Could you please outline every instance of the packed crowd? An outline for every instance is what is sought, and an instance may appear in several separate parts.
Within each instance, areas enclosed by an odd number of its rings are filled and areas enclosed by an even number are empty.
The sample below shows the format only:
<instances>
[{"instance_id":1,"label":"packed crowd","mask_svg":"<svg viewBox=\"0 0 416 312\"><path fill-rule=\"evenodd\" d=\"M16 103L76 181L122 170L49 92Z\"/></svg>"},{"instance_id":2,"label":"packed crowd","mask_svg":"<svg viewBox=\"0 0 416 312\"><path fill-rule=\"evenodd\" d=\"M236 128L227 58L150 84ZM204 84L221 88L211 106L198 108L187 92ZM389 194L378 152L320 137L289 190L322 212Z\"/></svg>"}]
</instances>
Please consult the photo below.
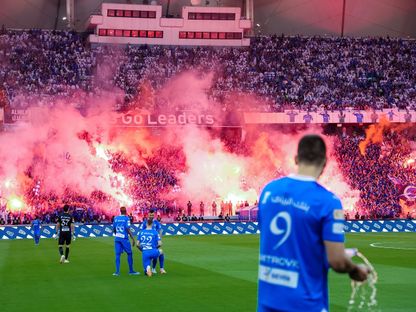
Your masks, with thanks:
<instances>
[{"instance_id":1,"label":"packed crowd","mask_svg":"<svg viewBox=\"0 0 416 312\"><path fill-rule=\"evenodd\" d=\"M9 31L0 36L0 84L4 86L14 108L25 108L34 103L47 106L51 105L60 99L66 99L75 95L80 91L87 92L91 90L91 78L95 65L93 56L89 50L85 48L82 39L78 33L66 31L54 31L30 30L21 32Z\"/></svg>"},{"instance_id":2,"label":"packed crowd","mask_svg":"<svg viewBox=\"0 0 416 312\"><path fill-rule=\"evenodd\" d=\"M352 136L339 137L336 143L336 153L333 155L337 158L340 167L349 184L355 189L360 190L360 198L353 211L347 215L348 219L373 219L406 217L407 216L402 209L400 202L404 187L410 184L416 185L416 174L415 167L411 166L406 166L406 161L411 155L411 144L415 144L405 134L392 131L387 131L382 144L369 144L365 151L365 155L360 154L359 143L364 139L364 135L356 134ZM411 204L416 207L415 203Z\"/></svg>"},{"instance_id":3,"label":"packed crowd","mask_svg":"<svg viewBox=\"0 0 416 312\"><path fill-rule=\"evenodd\" d=\"M359 144L365 137L362 128L357 127L352 135L337 135L334 139L333 157L338 161L341 172L352 189L360 191L360 197L354 208L348 207L347 219L389 219L410 217L415 215L405 213L402 206L403 190L408 184L416 185L416 164L406 165L416 143L406 131L385 130L383 143L369 144L362 155ZM115 185L126 193L132 201L129 210L133 222L141 221L150 209L154 209L166 221L199 221L203 219L214 217L227 220L232 216L238 214L240 210L256 204L242 201L237 203L223 200L215 200L211 202L204 202L194 198L187 202L183 199L186 194L174 195L181 192L179 178L186 166L185 156L181 150L172 146L164 146L154 151L145 164L139 165L130 161L121 154L112 154L111 165L114 171L123 174L126 178L125 184L115 179ZM54 222L64 203L70 204L76 222L89 223L110 222L113 212L104 207L118 207L119 203L105 194L97 191L87 196L68 190L61 196L49 193L43 193L40 181L28 188L24 198L26 204L34 207L35 214L5 211L5 206L0 207L0 224L28 224L37 214L46 224ZM288 173L275 171L270 178L276 178ZM410 204L416 208L416 203L414 199Z\"/></svg>"},{"instance_id":4,"label":"packed crowd","mask_svg":"<svg viewBox=\"0 0 416 312\"><path fill-rule=\"evenodd\" d=\"M227 220L240 209L249 205L249 202L214 201L210 203L189 204L191 202L182 202L177 197L182 198L187 195L181 193L179 197L173 194L181 192L178 176L186 170L186 160L183 151L175 146L164 145L153 150L151 154L146 157L146 162L140 163L134 162L121 152L112 152L109 162L113 171L124 176L123 181L115 177L111 182L112 186L122 191L128 196L130 203L127 203L132 221L137 222L143 220L152 208L155 212L165 220L176 220L179 215L181 221L197 221L203 218L212 217ZM32 207L30 212L13 209L10 205L10 200L3 199L0 188L0 225L7 224L11 225L24 224L30 224L35 217L39 217L43 223L55 223L62 210L63 204L68 204L76 222L85 223L96 223L109 222L117 211L120 204L116 199L100 191L95 191L90 194L81 194L76 190L67 188L62 195L45 191L41 180L36 179L28 170L25 175L32 177L31 183L26 185L25 192L20 199L25 207ZM144 151L136 151L140 154Z\"/></svg>"},{"instance_id":5,"label":"packed crowd","mask_svg":"<svg viewBox=\"0 0 416 312\"><path fill-rule=\"evenodd\" d=\"M63 100L82 110L93 99L111 92L117 95L117 109L129 109L133 107L154 109L170 107L169 99L152 97L169 79L189 70L201 75L212 75L212 84L205 92L214 104L229 110L278 111L291 108L313 110L319 108L335 110L351 107L362 109L394 107L416 109L416 41L385 38L354 39L350 38L296 37L272 36L253 38L250 48L193 48L150 46L111 47L107 46L88 47L81 35L74 32L30 30L26 31L7 31L0 33L0 86L2 97L6 94L13 108L23 108L35 104L50 107ZM344 174L352 187L361 191L361 197L357 207L356 215L374 218L397 217L402 212L398 200L400 189L393 181L401 180L407 183L416 183L415 172L403 167L404 157L408 157L408 145L396 134L390 133L385 144L396 147L390 149L384 145L369 145L365 156L360 156L358 142L363 138L358 135L340 137L335 152ZM166 146L154 152L144 165L133 164L121 154L112 154L111 163L114 171L121 173L130 181L125 191L135 204L132 215L143 216L148 209L156 207L162 215L189 217L184 203L178 203L167 195L178 189L178 175L186 169L183 151L173 146ZM62 202L74 203L72 207L75 218L80 222L101 222L110 220L111 216L96 208L112 200L98 191L87 198L70 192L58 198L55 194L45 194L33 184L25 195L25 201L36 209L45 222L54 222ZM13 213L6 214L4 207L0 207L0 223L27 223L35 216ZM261 104L242 107L236 100L236 94L251 94L262 98ZM237 143L226 142L230 151L240 155L248 153L248 147ZM230 211L226 207L223 216Z\"/></svg>"},{"instance_id":6,"label":"packed crowd","mask_svg":"<svg viewBox=\"0 0 416 312\"><path fill-rule=\"evenodd\" d=\"M416 41L411 40L384 38L340 38L265 36L252 39L252 43L249 48L233 48L138 46L116 47L104 46L88 47L80 34L68 31L52 31L31 30L27 31L7 31L0 35L0 84L5 88L14 107L24 107L33 103L41 105L53 105L63 99L71 98L74 106L81 108L91 99L115 88L121 89L116 109L124 108L168 105L169 99L148 104L149 93L159 91L169 79L188 70L193 70L200 75L213 74L212 85L206 91L211 100L225 109L235 109L275 111L291 108L314 110L320 108L336 110L348 107L364 108L416 108ZM236 94L250 94L261 97L261 103L244 107L235 101Z\"/></svg>"}]
</instances>

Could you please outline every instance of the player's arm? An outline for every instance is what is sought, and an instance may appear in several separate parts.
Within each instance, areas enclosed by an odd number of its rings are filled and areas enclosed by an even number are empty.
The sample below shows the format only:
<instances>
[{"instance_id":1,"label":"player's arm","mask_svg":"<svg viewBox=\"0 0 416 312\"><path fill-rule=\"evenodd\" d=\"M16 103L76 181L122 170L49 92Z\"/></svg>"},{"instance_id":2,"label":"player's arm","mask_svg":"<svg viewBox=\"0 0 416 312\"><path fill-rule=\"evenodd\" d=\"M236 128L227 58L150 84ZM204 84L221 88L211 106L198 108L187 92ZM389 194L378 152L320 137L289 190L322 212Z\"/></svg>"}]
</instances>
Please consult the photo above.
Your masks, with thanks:
<instances>
[{"instance_id":1,"label":"player's arm","mask_svg":"<svg viewBox=\"0 0 416 312\"><path fill-rule=\"evenodd\" d=\"M132 246L135 246L136 245L134 236L133 235L130 229L131 228L127 228L127 231L132 240Z\"/></svg>"},{"instance_id":2,"label":"player's arm","mask_svg":"<svg viewBox=\"0 0 416 312\"><path fill-rule=\"evenodd\" d=\"M328 207L323 216L323 225L322 234L326 251L327 260L331 268L338 273L348 273L353 280L362 281L366 280L369 272L368 268L365 266L355 264L351 261L350 257L346 255L344 243L345 238L344 231L344 214L341 203L336 197L328 202Z\"/></svg>"},{"instance_id":3,"label":"player's arm","mask_svg":"<svg viewBox=\"0 0 416 312\"><path fill-rule=\"evenodd\" d=\"M60 231L60 221L58 218L58 222L56 224L56 235L58 235Z\"/></svg>"},{"instance_id":4,"label":"player's arm","mask_svg":"<svg viewBox=\"0 0 416 312\"><path fill-rule=\"evenodd\" d=\"M138 237L136 245L136 246L141 252L143 249L143 247L141 246L139 237Z\"/></svg>"},{"instance_id":5,"label":"player's arm","mask_svg":"<svg viewBox=\"0 0 416 312\"><path fill-rule=\"evenodd\" d=\"M162 231L163 233L161 224L158 220L157 227L157 231L160 237L162 236Z\"/></svg>"},{"instance_id":6,"label":"player's arm","mask_svg":"<svg viewBox=\"0 0 416 312\"><path fill-rule=\"evenodd\" d=\"M75 227L74 220L72 217L71 222L71 231L73 240L77 239L76 238L75 233Z\"/></svg>"},{"instance_id":7,"label":"player's arm","mask_svg":"<svg viewBox=\"0 0 416 312\"><path fill-rule=\"evenodd\" d=\"M157 248L159 248L163 245L162 244L161 236L158 234L154 236L157 236L155 237L157 241Z\"/></svg>"},{"instance_id":8,"label":"player's arm","mask_svg":"<svg viewBox=\"0 0 416 312\"><path fill-rule=\"evenodd\" d=\"M350 258L346 255L344 243L340 242L324 241L326 252L327 258L330 266L335 272L342 273L348 273L351 279L358 281L365 281L370 270L364 265L358 265L352 262Z\"/></svg>"}]
</instances>

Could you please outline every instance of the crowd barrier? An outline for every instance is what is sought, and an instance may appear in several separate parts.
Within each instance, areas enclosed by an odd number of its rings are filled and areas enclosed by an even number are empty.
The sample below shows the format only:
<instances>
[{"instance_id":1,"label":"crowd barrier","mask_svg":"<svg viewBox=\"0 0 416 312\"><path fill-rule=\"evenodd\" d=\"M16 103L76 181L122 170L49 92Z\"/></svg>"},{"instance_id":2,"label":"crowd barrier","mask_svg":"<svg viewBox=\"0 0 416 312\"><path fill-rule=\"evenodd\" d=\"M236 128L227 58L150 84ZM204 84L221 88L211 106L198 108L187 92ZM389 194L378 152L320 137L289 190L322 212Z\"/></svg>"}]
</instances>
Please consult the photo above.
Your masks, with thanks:
<instances>
[{"instance_id":1,"label":"crowd barrier","mask_svg":"<svg viewBox=\"0 0 416 312\"><path fill-rule=\"evenodd\" d=\"M259 233L258 222L211 222L209 223L172 223L162 224L163 235L204 235L227 234L255 234ZM416 232L416 220L393 220L389 221L345 221L345 232ZM75 231L76 237L104 237L113 235L112 224L87 225L76 225ZM0 239L22 239L33 238L33 234L31 226L0 226ZM41 231L41 238L51 238L55 232L55 225L43 225ZM140 224L132 224L132 230L133 234L137 235Z\"/></svg>"}]
</instances>

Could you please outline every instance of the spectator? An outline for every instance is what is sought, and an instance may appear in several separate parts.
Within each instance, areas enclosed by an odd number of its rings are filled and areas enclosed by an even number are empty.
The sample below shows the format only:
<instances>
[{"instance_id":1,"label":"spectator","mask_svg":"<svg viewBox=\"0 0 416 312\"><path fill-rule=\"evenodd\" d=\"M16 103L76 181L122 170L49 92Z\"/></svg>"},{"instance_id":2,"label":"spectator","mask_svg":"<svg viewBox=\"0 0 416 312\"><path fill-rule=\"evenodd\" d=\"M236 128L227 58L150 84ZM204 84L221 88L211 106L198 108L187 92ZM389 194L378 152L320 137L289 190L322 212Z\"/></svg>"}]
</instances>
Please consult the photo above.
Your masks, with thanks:
<instances>
[{"instance_id":1,"label":"spectator","mask_svg":"<svg viewBox=\"0 0 416 312\"><path fill-rule=\"evenodd\" d=\"M187 206L187 215L190 216L192 215L192 205L191 201L188 201Z\"/></svg>"},{"instance_id":2,"label":"spectator","mask_svg":"<svg viewBox=\"0 0 416 312\"><path fill-rule=\"evenodd\" d=\"M204 204L202 200L200 203L200 215L203 216L204 216Z\"/></svg>"},{"instance_id":3,"label":"spectator","mask_svg":"<svg viewBox=\"0 0 416 312\"><path fill-rule=\"evenodd\" d=\"M215 201L213 201L212 204L212 216L216 216L217 214L217 205Z\"/></svg>"}]
</instances>

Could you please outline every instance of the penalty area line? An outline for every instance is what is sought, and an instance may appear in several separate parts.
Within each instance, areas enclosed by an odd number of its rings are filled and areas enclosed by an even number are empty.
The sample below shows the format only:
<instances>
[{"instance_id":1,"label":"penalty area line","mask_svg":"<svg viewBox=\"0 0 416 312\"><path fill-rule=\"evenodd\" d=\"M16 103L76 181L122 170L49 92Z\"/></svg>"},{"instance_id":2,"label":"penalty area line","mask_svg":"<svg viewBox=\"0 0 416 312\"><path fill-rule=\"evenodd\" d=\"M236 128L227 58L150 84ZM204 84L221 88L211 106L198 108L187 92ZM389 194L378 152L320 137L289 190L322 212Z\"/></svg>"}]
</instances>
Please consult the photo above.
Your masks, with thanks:
<instances>
[{"instance_id":1,"label":"penalty area line","mask_svg":"<svg viewBox=\"0 0 416 312\"><path fill-rule=\"evenodd\" d=\"M371 243L370 246L376 248L388 249L403 250L416 250L416 246L415 248L411 247L400 247L384 246L380 245L383 243Z\"/></svg>"}]
</instances>

